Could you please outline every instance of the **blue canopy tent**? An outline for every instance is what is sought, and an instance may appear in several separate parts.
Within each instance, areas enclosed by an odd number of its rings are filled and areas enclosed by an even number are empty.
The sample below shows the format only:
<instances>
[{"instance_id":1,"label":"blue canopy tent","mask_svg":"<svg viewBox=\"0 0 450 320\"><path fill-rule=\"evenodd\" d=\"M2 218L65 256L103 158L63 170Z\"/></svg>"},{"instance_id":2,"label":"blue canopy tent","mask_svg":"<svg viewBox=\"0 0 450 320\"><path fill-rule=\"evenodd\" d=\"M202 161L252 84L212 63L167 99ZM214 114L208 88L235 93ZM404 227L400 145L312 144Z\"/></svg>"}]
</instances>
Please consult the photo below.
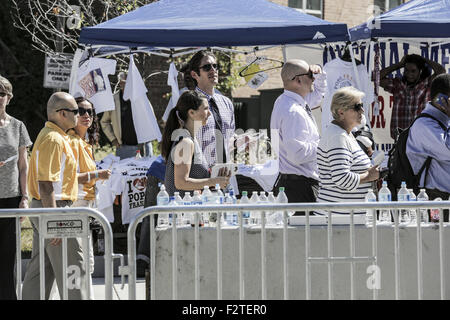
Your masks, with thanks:
<instances>
[{"instance_id":1,"label":"blue canopy tent","mask_svg":"<svg viewBox=\"0 0 450 320\"><path fill-rule=\"evenodd\" d=\"M147 47L163 47L167 48L184 47L241 46L336 42L349 40L348 30L345 24L329 22L301 12L297 10L279 5L265 0L160 0L137 9L133 11L92 27L83 28L78 42L87 46L107 45L132 48Z\"/></svg>"},{"instance_id":2,"label":"blue canopy tent","mask_svg":"<svg viewBox=\"0 0 450 320\"><path fill-rule=\"evenodd\" d=\"M450 38L450 0L412 0L379 16L369 22L357 26L350 29L350 37L352 41L356 41L373 38L424 38L429 39Z\"/></svg>"}]
</instances>

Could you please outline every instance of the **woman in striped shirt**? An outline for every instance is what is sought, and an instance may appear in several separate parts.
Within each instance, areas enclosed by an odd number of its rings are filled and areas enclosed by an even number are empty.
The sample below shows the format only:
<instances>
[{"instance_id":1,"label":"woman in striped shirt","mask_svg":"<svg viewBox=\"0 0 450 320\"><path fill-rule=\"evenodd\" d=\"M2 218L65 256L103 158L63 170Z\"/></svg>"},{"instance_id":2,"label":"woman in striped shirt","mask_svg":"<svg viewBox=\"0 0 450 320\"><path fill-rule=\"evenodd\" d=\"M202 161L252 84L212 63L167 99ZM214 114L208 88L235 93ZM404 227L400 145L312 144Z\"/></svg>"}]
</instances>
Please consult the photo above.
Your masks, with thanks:
<instances>
[{"instance_id":1,"label":"woman in striped shirt","mask_svg":"<svg viewBox=\"0 0 450 320\"><path fill-rule=\"evenodd\" d=\"M317 160L320 180L319 189L318 202L359 202L364 200L371 182L379 178L378 166L372 167L370 160L361 148L352 134L352 129L361 123L364 111L362 101L364 93L352 87L345 87L336 91L332 98L331 111L334 119L323 133L318 146L317 155ZM349 214L346 211L339 210L331 212L338 214ZM353 212L356 214L364 214L364 210ZM318 211L317 214L326 214L326 211Z\"/></svg>"}]
</instances>

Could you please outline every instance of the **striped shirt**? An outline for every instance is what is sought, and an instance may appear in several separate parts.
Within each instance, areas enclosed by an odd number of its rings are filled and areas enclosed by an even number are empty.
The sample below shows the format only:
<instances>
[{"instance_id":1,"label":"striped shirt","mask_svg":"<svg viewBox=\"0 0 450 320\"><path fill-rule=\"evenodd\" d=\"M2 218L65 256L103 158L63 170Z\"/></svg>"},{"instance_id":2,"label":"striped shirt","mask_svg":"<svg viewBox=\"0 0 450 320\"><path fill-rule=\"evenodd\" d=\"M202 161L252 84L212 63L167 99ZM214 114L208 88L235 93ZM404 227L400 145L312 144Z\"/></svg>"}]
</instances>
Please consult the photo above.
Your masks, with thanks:
<instances>
[{"instance_id":1,"label":"striped shirt","mask_svg":"<svg viewBox=\"0 0 450 320\"><path fill-rule=\"evenodd\" d=\"M228 144L234 135L235 127L234 106L230 99L224 96L215 90L213 95L211 96L196 86L196 90L206 96L208 103L213 98L217 105L222 121L222 134L224 138L223 142L224 144L226 155L226 160L229 161L228 149L229 151ZM216 144L215 121L212 114L208 117L206 125L201 128L196 135L196 137L201 146L202 151L209 167L217 163L216 154Z\"/></svg>"},{"instance_id":2,"label":"striped shirt","mask_svg":"<svg viewBox=\"0 0 450 320\"><path fill-rule=\"evenodd\" d=\"M372 166L369 158L363 151L352 134L348 134L345 130L335 124L331 123L326 129L319 143L317 151L317 160L320 180L319 185L319 194L317 198L317 202L360 202L364 200L371 183L360 183L360 175L366 171ZM332 211L332 213L342 214L349 212L341 211ZM361 214L366 213L363 211L355 211L354 214ZM318 214L325 214L325 211L319 211Z\"/></svg>"},{"instance_id":3,"label":"striped shirt","mask_svg":"<svg viewBox=\"0 0 450 320\"><path fill-rule=\"evenodd\" d=\"M30 195L37 200L41 200L39 189L38 181L48 181L52 182L55 200L69 200L73 201L77 200L78 187L77 176L77 162L70 143L70 137L62 129L52 122L47 121L44 128L40 131L33 148L29 164L29 168L27 182Z\"/></svg>"}]
</instances>

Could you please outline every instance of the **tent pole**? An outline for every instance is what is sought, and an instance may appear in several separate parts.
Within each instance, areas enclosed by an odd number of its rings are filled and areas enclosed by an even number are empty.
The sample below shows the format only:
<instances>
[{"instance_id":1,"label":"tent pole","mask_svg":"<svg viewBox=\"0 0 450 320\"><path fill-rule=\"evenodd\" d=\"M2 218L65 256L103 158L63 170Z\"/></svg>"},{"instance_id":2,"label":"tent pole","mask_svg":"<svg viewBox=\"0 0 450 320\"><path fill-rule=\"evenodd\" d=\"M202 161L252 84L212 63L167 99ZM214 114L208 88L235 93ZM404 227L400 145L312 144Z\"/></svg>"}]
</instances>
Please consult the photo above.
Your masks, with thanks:
<instances>
[{"instance_id":1,"label":"tent pole","mask_svg":"<svg viewBox=\"0 0 450 320\"><path fill-rule=\"evenodd\" d=\"M286 60L286 46L284 45L282 45L283 58L283 62L286 62L287 58Z\"/></svg>"}]
</instances>

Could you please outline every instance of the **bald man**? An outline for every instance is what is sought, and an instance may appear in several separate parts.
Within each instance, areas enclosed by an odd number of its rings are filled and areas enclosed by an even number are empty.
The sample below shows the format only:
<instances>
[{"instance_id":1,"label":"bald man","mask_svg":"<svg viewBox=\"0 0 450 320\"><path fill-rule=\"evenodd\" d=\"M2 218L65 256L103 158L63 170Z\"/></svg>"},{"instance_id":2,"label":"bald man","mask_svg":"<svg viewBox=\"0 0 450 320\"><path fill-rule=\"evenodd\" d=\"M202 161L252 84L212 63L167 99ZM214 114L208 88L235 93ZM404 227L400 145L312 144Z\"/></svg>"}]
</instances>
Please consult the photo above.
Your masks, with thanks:
<instances>
[{"instance_id":1,"label":"bald man","mask_svg":"<svg viewBox=\"0 0 450 320\"><path fill-rule=\"evenodd\" d=\"M294 59L286 62L283 66L281 73L284 89L283 94L279 96L275 102L271 117L271 133L278 132L279 136L279 169L280 173L274 187L274 192L278 192L280 187L284 187L289 202L315 202L319 178L316 157L316 152L319 141L319 134L316 122L310 110L319 106L326 88L326 77L320 65L309 65L306 61ZM305 212L296 212L296 215L301 215Z\"/></svg>"},{"instance_id":2,"label":"bald man","mask_svg":"<svg viewBox=\"0 0 450 320\"><path fill-rule=\"evenodd\" d=\"M77 162L71 147L67 130L75 127L78 119L78 107L76 101L70 94L62 92L56 92L49 99L47 105L47 112L48 120L36 139L31 155L28 182L29 193L32 197L31 208L41 208L70 207L77 198L78 187L77 180ZM44 255L45 281L45 299L49 299L53 284L56 278L60 296L63 297L63 276L61 239L45 239L44 244L45 251ZM77 300L87 298L87 292L85 285L85 279L86 273L80 239L71 238L67 240L67 262L69 270L80 274L80 279L68 284L68 298ZM23 285L23 300L40 300L40 275L39 252L39 218L30 218L33 229L33 241L32 256L27 268Z\"/></svg>"}]
</instances>

